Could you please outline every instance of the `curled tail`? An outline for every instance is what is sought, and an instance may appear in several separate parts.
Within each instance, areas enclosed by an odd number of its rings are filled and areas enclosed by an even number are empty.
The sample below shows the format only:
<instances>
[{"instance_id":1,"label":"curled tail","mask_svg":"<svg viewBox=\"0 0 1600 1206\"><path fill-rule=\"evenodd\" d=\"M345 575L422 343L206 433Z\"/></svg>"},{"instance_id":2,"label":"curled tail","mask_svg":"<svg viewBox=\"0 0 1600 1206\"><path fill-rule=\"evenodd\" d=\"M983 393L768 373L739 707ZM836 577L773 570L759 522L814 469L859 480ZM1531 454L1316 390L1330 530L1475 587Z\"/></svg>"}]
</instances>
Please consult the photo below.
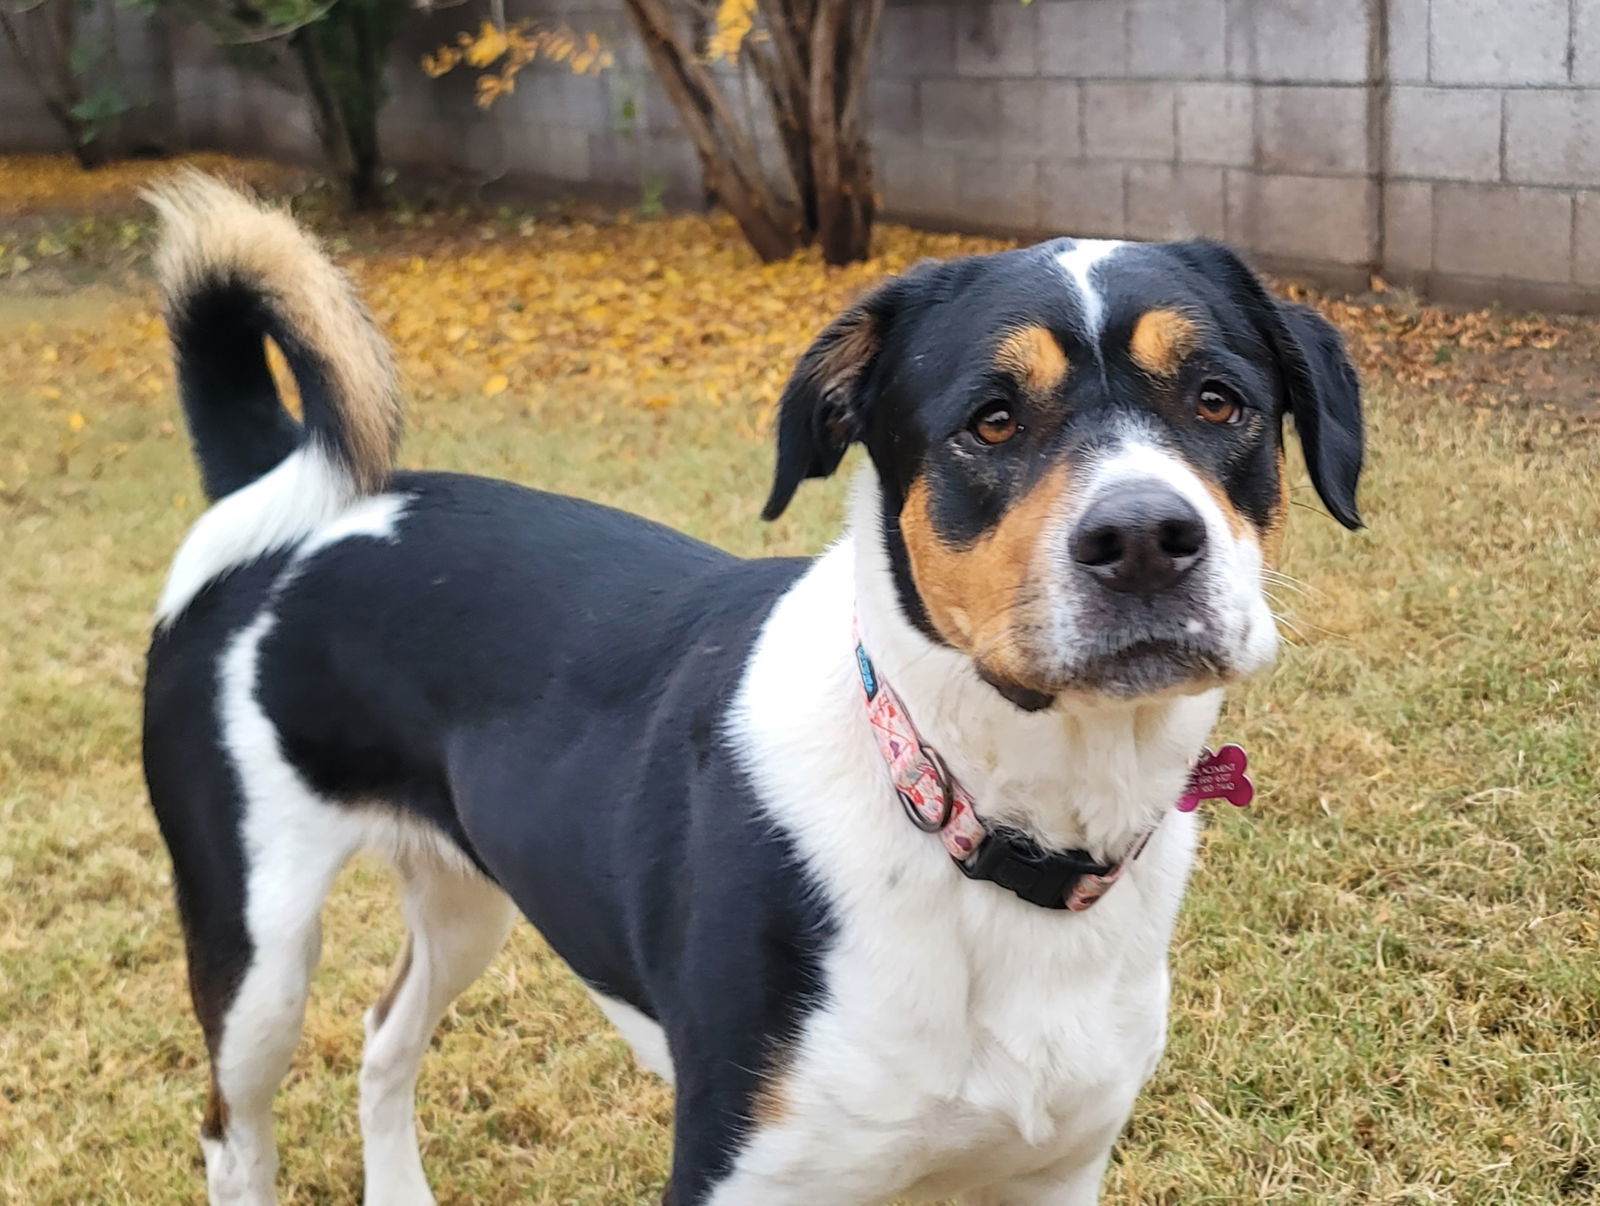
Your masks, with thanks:
<instances>
[{"instance_id":1,"label":"curled tail","mask_svg":"<svg viewBox=\"0 0 1600 1206\"><path fill-rule=\"evenodd\" d=\"M391 352L350 282L287 215L269 210L213 179L191 171L146 194L163 222L155 263L175 352L182 401L211 507L195 524L175 557L155 615L162 627L175 621L209 585L254 560L294 546L385 487L391 475L401 427ZM302 403L303 425L290 415L278 393L267 361L266 339L276 343L291 368Z\"/></svg>"},{"instance_id":2,"label":"curled tail","mask_svg":"<svg viewBox=\"0 0 1600 1206\"><path fill-rule=\"evenodd\" d=\"M317 453L348 490L348 499L381 490L392 470L401 426L391 351L349 279L287 215L266 208L211 177L189 171L145 194L162 219L160 239L154 260L176 359L181 396L208 498L219 499L257 480L303 446ZM280 399L268 366L264 338L277 343L293 373L302 402L304 426L294 420Z\"/></svg>"}]
</instances>

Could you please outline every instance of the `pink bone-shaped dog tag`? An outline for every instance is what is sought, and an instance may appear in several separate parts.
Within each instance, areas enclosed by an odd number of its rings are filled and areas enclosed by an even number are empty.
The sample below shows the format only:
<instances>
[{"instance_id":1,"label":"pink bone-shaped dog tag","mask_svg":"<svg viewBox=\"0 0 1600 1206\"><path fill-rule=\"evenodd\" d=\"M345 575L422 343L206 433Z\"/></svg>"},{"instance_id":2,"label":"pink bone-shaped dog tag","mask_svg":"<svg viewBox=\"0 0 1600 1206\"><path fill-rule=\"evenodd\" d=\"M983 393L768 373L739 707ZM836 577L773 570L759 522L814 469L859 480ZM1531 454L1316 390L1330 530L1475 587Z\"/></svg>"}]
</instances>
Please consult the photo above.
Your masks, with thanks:
<instances>
[{"instance_id":1,"label":"pink bone-shaped dog tag","mask_svg":"<svg viewBox=\"0 0 1600 1206\"><path fill-rule=\"evenodd\" d=\"M1249 762L1245 752L1239 745L1227 744L1214 753L1206 750L1192 770L1187 790L1177 803L1178 811L1193 812L1201 800L1222 799L1239 808L1247 806L1254 797L1254 786L1246 771Z\"/></svg>"}]
</instances>

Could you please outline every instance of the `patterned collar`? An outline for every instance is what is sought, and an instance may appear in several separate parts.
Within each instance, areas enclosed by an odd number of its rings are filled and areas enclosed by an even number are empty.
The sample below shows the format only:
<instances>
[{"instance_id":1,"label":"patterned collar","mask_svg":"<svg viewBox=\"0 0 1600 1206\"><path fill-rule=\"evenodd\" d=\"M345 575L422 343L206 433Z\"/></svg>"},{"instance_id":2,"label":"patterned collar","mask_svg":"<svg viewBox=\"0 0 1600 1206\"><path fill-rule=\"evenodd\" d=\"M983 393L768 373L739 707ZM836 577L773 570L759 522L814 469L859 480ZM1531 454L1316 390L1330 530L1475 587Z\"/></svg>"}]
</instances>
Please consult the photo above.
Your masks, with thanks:
<instances>
[{"instance_id":1,"label":"patterned collar","mask_svg":"<svg viewBox=\"0 0 1600 1206\"><path fill-rule=\"evenodd\" d=\"M977 815L972 796L953 778L939 753L922 741L901 698L878 674L865 649L856 623L855 652L870 725L906 815L920 831L937 834L955 864L969 878L995 882L1030 903L1046 908L1082 911L1094 905L1119 879L1128 863L1137 858L1161 821L1157 820L1139 836L1121 861L1100 864L1084 850L1048 851L1020 830L986 822ZM1205 750L1194 768L1188 790L1178 802L1179 810L1189 811L1203 798L1226 798L1242 808L1253 794L1242 749L1229 745L1215 755Z\"/></svg>"}]
</instances>

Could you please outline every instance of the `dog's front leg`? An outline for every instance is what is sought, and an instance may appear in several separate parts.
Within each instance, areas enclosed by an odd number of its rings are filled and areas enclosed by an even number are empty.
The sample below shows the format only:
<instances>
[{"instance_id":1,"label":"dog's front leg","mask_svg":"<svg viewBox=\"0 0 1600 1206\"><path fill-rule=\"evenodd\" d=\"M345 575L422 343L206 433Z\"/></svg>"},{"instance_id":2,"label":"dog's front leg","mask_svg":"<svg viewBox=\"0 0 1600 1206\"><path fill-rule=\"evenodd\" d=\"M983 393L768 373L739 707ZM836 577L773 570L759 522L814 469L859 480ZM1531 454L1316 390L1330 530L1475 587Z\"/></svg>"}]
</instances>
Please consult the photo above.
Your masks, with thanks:
<instances>
[{"instance_id":1,"label":"dog's front leg","mask_svg":"<svg viewBox=\"0 0 1600 1206\"><path fill-rule=\"evenodd\" d=\"M1059 1164L1041 1173L1009 1182L964 1199L963 1206L1097 1206L1100 1200L1100 1188L1111 1153L1109 1142L1102 1151L1086 1162L1080 1159Z\"/></svg>"}]
</instances>

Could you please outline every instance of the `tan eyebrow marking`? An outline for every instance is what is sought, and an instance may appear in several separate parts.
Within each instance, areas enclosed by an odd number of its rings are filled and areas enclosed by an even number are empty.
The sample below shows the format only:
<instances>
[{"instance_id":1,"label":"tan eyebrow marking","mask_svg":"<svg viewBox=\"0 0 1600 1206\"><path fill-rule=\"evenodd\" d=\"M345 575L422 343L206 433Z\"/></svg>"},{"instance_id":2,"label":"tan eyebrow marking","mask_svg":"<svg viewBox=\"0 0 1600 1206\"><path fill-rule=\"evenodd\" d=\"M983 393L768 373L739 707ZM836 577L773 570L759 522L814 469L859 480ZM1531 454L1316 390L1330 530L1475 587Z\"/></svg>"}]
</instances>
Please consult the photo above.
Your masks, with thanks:
<instances>
[{"instance_id":1,"label":"tan eyebrow marking","mask_svg":"<svg viewBox=\"0 0 1600 1206\"><path fill-rule=\"evenodd\" d=\"M1002 341L995 355L995 365L1014 376L1029 392L1046 393L1053 391L1065 377L1070 363L1055 337L1041 325L1029 325L1013 331Z\"/></svg>"},{"instance_id":2,"label":"tan eyebrow marking","mask_svg":"<svg viewBox=\"0 0 1600 1206\"><path fill-rule=\"evenodd\" d=\"M1130 351L1133 359L1140 368L1157 377L1169 378L1176 374L1185 356L1198 347L1199 340L1194 321L1173 309L1155 309L1142 314L1135 326L1130 343Z\"/></svg>"}]
</instances>

